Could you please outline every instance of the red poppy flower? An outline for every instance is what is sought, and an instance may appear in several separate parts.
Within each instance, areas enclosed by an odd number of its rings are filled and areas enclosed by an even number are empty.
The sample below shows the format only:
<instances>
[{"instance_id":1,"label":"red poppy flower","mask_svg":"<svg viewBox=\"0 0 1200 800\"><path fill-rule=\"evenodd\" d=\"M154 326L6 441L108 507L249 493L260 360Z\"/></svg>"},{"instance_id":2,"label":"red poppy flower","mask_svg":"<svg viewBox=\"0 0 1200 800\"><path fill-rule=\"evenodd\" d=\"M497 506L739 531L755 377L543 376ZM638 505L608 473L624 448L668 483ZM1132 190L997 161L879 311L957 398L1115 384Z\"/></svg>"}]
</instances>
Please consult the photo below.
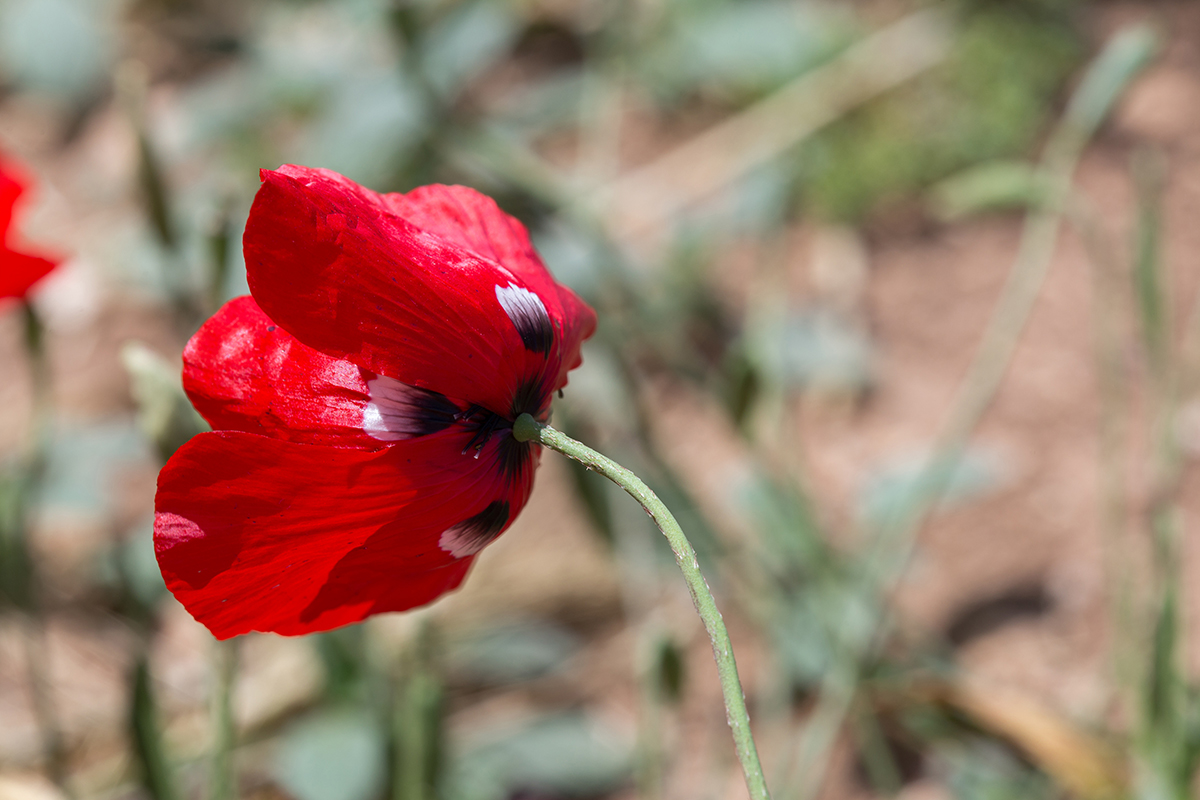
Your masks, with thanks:
<instances>
[{"instance_id":1,"label":"red poppy flower","mask_svg":"<svg viewBox=\"0 0 1200 800\"><path fill-rule=\"evenodd\" d=\"M545 270L520 223L503 213L492 200L465 187L427 186L407 194L379 195L329 171L289 166L265 172L247 222L244 245L251 294L228 303L194 335L184 352L184 385L194 405L217 430L198 435L177 451L159 475L154 544L166 584L192 615L220 639L255 630L292 635L319 631L427 603L460 585L476 554L508 527L528 499L540 450L511 436L512 421L523 412L545 419L553 392L563 387L596 323L593 311Z\"/></svg>"},{"instance_id":2,"label":"red poppy flower","mask_svg":"<svg viewBox=\"0 0 1200 800\"><path fill-rule=\"evenodd\" d=\"M14 214L14 208L19 198L26 190L28 183L21 169L0 157L0 299L24 297L30 288L53 269L59 261L45 256L23 252L24 248L16 244L16 238L10 230Z\"/></svg>"}]
</instances>

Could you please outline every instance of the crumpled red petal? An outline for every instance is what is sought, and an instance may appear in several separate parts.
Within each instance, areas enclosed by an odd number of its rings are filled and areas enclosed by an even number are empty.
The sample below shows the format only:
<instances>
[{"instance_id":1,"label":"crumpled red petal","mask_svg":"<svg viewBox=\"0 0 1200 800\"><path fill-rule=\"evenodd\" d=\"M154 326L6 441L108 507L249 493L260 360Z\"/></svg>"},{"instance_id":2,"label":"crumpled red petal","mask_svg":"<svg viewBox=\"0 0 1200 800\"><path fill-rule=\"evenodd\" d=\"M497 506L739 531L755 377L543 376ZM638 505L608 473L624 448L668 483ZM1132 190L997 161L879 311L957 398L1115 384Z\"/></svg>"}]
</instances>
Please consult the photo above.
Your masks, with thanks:
<instances>
[{"instance_id":1,"label":"crumpled red petal","mask_svg":"<svg viewBox=\"0 0 1200 800\"><path fill-rule=\"evenodd\" d=\"M502 211L492 198L464 186L430 185L417 188L406 194L386 194L381 197L395 213L424 231L444 239L503 266L516 275L543 300L552 319L562 321L560 368L552 389L560 389L567 384L567 372L581 364L580 344L594 333L596 322L595 312L568 288L556 282L534 249L525 226L519 221Z\"/></svg>"},{"instance_id":2,"label":"crumpled red petal","mask_svg":"<svg viewBox=\"0 0 1200 800\"><path fill-rule=\"evenodd\" d=\"M248 221L244 241L249 283L253 296L268 316L308 346L408 384L424 387L509 416L512 399L531 382L548 397L578 358L578 343L592 328L590 308L580 323L564 331L563 304L558 291L544 295L546 281L528 282L509 269L454 242L421 229L395 214L393 202L328 171L289 166L275 172L266 171ZM556 329L555 346L547 353L527 348L496 293L509 286L540 296Z\"/></svg>"},{"instance_id":3,"label":"crumpled red petal","mask_svg":"<svg viewBox=\"0 0 1200 800\"><path fill-rule=\"evenodd\" d=\"M14 207L18 199L24 192L26 188L26 181L19 168L0 157L0 244L5 241L4 235L11 223Z\"/></svg>"},{"instance_id":4,"label":"crumpled red petal","mask_svg":"<svg viewBox=\"0 0 1200 800\"><path fill-rule=\"evenodd\" d=\"M188 611L220 640L254 630L296 635L340 627L379 612L403 610L425 604L458 586L468 570L476 548L456 557L444 548L446 531L503 503L507 512L483 533L490 542L517 515L531 491L534 461L531 457L509 481L499 463L504 443L495 437L477 459L462 454L471 431L452 431L400 442L378 451L302 444L242 432L219 431L197 435L175 453L160 474L156 501L155 548L167 586Z\"/></svg>"},{"instance_id":5,"label":"crumpled red petal","mask_svg":"<svg viewBox=\"0 0 1200 800\"><path fill-rule=\"evenodd\" d=\"M26 296L30 288L58 265L59 260L46 255L25 252L25 248L20 246L13 250L16 238L10 229L17 201L26 189L27 180L19 167L0 158L0 299Z\"/></svg>"},{"instance_id":6,"label":"crumpled red petal","mask_svg":"<svg viewBox=\"0 0 1200 800\"><path fill-rule=\"evenodd\" d=\"M334 359L302 344L267 317L250 296L229 300L189 341L183 355L183 386L196 409L216 429L239 430L299 442L380 449L385 443L363 432L363 413L370 396L361 368L345 360Z\"/></svg>"},{"instance_id":7,"label":"crumpled red petal","mask_svg":"<svg viewBox=\"0 0 1200 800\"><path fill-rule=\"evenodd\" d=\"M0 298L15 298L24 297L36 282L44 277L58 265L58 261L40 256L14 252L0 248Z\"/></svg>"}]
</instances>

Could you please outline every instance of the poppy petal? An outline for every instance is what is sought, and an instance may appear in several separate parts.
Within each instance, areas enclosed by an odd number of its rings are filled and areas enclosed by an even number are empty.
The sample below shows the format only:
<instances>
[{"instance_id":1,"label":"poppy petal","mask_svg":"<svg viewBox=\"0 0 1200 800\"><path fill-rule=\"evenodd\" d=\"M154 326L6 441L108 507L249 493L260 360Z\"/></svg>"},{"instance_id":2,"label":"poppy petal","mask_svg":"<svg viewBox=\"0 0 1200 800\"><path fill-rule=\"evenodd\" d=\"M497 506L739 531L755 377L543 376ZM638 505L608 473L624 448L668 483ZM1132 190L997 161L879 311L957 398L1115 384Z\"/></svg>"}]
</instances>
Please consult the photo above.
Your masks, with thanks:
<instances>
[{"instance_id":1,"label":"poppy petal","mask_svg":"<svg viewBox=\"0 0 1200 800\"><path fill-rule=\"evenodd\" d=\"M492 198L464 186L431 185L418 188L408 193L382 195L391 210L420 229L502 265L524 282L544 302L549 317L562 327L556 344L560 347L559 371L551 388L557 390L566 384L568 371L581 363L580 344L595 331L596 319L595 312L571 290L555 281L534 249L525 226L519 221L501 210Z\"/></svg>"},{"instance_id":2,"label":"poppy petal","mask_svg":"<svg viewBox=\"0 0 1200 800\"><path fill-rule=\"evenodd\" d=\"M61 260L48 255L28 253L10 229L18 200L26 191L29 181L23 169L18 165L0 156L0 298L24 297L33 285L55 268Z\"/></svg>"},{"instance_id":3,"label":"poppy petal","mask_svg":"<svg viewBox=\"0 0 1200 800\"><path fill-rule=\"evenodd\" d=\"M328 356L302 344L267 317L250 296L243 296L227 302L189 341L183 353L183 385L194 406L215 429L239 430L299 442L381 448L384 443L364 433L364 413L370 399L367 377L357 365Z\"/></svg>"},{"instance_id":4,"label":"poppy petal","mask_svg":"<svg viewBox=\"0 0 1200 800\"><path fill-rule=\"evenodd\" d=\"M7 240L5 234L11 223L14 207L19 197L26 190L26 182L18 167L0 159L0 246Z\"/></svg>"},{"instance_id":5,"label":"poppy petal","mask_svg":"<svg viewBox=\"0 0 1200 800\"><path fill-rule=\"evenodd\" d=\"M508 270L421 231L390 213L377 195L323 171L302 170L302 177L268 171L252 207L244 239L249 283L253 296L268 316L308 346L394 379L476 404L507 415L512 398L522 383L545 372L545 355L529 352L495 296L497 286L520 283Z\"/></svg>"},{"instance_id":6,"label":"poppy petal","mask_svg":"<svg viewBox=\"0 0 1200 800\"><path fill-rule=\"evenodd\" d=\"M168 587L193 616L221 640L253 630L299 635L352 623L378 612L403 610L428 603L460 584L476 552L502 532L529 498L537 451L503 433L492 436L478 458L462 454L473 432L455 429L434 435L406 440L376 451L303 444L236 431L218 431L198 435L177 451L160 474L156 501L155 548ZM527 448L513 470L502 461L514 447Z\"/></svg>"},{"instance_id":7,"label":"poppy petal","mask_svg":"<svg viewBox=\"0 0 1200 800\"><path fill-rule=\"evenodd\" d=\"M250 290L265 313L303 343L334 357L345 358L372 372L472 403L512 418L514 398L523 393L535 405L514 410L540 414L547 408L552 390L565 383L567 370L579 363L579 344L594 328L594 313L568 290L558 288L544 271L522 266L531 283L505 267L441 236L422 230L394 213L393 202L330 171L288 166L265 172L247 224L244 241ZM506 292L534 296L537 327L551 329L552 347L530 333L527 318L514 315L503 299Z\"/></svg>"},{"instance_id":8,"label":"poppy petal","mask_svg":"<svg viewBox=\"0 0 1200 800\"><path fill-rule=\"evenodd\" d=\"M24 297L32 286L44 277L57 266L58 262L44 257L0 249L0 298Z\"/></svg>"}]
</instances>

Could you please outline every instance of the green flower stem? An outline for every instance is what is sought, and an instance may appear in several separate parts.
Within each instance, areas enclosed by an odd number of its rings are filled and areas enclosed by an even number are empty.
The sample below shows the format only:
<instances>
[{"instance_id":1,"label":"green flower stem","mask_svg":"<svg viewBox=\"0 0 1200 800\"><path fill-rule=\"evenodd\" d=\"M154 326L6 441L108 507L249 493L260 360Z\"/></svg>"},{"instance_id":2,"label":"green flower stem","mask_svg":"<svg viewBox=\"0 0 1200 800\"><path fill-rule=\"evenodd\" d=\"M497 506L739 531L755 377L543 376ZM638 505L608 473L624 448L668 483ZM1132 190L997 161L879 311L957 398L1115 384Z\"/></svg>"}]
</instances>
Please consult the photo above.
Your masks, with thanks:
<instances>
[{"instance_id":1,"label":"green flower stem","mask_svg":"<svg viewBox=\"0 0 1200 800\"><path fill-rule=\"evenodd\" d=\"M615 462L549 426L541 424L528 414L521 414L514 423L513 434L518 441L535 441L578 461L616 483L635 499L653 519L668 541L683 574L693 601L711 641L736 750L752 800L769 800L769 794L750 727L749 718L729 636L710 589L699 567L695 552L673 515L646 484L635 475Z\"/></svg>"},{"instance_id":2,"label":"green flower stem","mask_svg":"<svg viewBox=\"0 0 1200 800\"><path fill-rule=\"evenodd\" d=\"M17 523L10 542L0 541L0 571L0 577L14 602L25 610L24 635L26 665L34 713L41 732L43 755L49 777L67 797L76 797L68 782L69 755L57 707L52 696L52 684L48 670L48 631L46 613L42 603L41 577L30 552L31 503L28 499L40 490L45 472L52 425L50 376L45 351L45 327L29 298L21 298L20 305L31 384L33 413L30 425L31 431L19 477Z\"/></svg>"},{"instance_id":3,"label":"green flower stem","mask_svg":"<svg viewBox=\"0 0 1200 800\"><path fill-rule=\"evenodd\" d=\"M209 800L234 800L237 796L237 780L234 758L237 734L233 708L233 697L237 671L239 639L212 642L211 663L213 685L210 708L213 740L210 757L207 796Z\"/></svg>"}]
</instances>

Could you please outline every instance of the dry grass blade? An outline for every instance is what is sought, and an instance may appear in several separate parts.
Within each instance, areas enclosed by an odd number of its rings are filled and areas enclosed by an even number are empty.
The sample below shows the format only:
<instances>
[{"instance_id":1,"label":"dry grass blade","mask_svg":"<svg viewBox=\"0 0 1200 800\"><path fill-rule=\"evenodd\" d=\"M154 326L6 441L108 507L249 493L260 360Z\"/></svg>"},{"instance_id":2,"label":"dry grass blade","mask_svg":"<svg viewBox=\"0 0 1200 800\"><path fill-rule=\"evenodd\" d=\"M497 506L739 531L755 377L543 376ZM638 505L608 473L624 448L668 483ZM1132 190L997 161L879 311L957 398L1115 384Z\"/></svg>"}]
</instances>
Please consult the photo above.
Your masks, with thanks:
<instances>
[{"instance_id":1,"label":"dry grass blade","mask_svg":"<svg viewBox=\"0 0 1200 800\"><path fill-rule=\"evenodd\" d=\"M992 404L1050 269L1079 158L1116 99L1153 54L1158 40L1148 28L1131 26L1115 34L1089 68L1046 146L1038 175L1047 187L1046 206L1031 210L1023 230L1018 252L968 372L961 384L911 499L880 528L873 551L866 556L870 608L876 609L869 634L850 644L854 652L865 655L891 621L883 600L903 574L915 548L918 531L943 492L979 422ZM781 796L816 797L823 782L825 758L853 702L861 656L849 657L826 678L814 721L800 741Z\"/></svg>"},{"instance_id":2,"label":"dry grass blade","mask_svg":"<svg viewBox=\"0 0 1200 800\"><path fill-rule=\"evenodd\" d=\"M939 12L923 10L869 36L824 66L806 73L777 92L689 140L654 161L597 190L589 202L618 242L652 231L682 209L713 194L861 104L938 64L947 54L951 39L948 21Z\"/></svg>"},{"instance_id":3,"label":"dry grass blade","mask_svg":"<svg viewBox=\"0 0 1200 800\"><path fill-rule=\"evenodd\" d=\"M979 726L1016 746L1061 786L1079 798L1111 798L1122 795L1128 784L1126 764L1117 751L1100 738L1083 730L1041 704L1024 695L984 686L975 681L961 680L934 684L926 688L932 699L964 714Z\"/></svg>"}]
</instances>

